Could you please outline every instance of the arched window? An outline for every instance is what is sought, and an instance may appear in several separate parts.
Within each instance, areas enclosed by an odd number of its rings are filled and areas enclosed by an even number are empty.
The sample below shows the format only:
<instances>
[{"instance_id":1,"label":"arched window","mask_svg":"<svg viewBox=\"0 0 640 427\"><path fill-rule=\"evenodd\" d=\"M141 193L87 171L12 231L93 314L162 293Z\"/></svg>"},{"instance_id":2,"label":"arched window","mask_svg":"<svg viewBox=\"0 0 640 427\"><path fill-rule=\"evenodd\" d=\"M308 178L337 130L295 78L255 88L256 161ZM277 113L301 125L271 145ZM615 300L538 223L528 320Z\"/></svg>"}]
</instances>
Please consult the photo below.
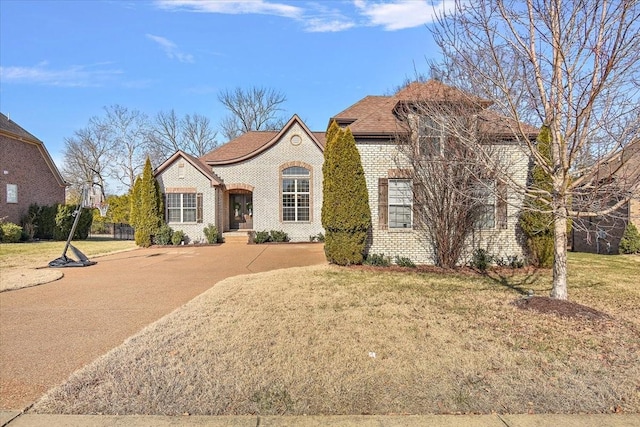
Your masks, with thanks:
<instances>
[{"instance_id":1,"label":"arched window","mask_svg":"<svg viewBox=\"0 0 640 427\"><path fill-rule=\"evenodd\" d=\"M281 171L282 185L282 220L285 222L306 222L310 221L310 181L311 175L310 170L299 166L292 166Z\"/></svg>"}]
</instances>

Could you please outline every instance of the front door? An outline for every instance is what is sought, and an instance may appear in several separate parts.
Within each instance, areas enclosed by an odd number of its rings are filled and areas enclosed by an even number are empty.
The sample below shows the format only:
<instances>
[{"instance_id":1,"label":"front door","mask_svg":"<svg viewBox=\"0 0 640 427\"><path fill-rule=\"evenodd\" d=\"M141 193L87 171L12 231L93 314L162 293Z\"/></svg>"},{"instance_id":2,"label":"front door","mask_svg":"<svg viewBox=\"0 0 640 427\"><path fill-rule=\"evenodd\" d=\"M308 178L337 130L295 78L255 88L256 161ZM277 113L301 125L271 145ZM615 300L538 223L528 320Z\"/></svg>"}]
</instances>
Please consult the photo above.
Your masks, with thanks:
<instances>
[{"instance_id":1,"label":"front door","mask_svg":"<svg viewBox=\"0 0 640 427\"><path fill-rule=\"evenodd\" d=\"M252 193L242 194L234 193L229 195L229 208L230 220L229 222L231 230L242 230L246 229L249 230L253 228L253 218Z\"/></svg>"}]
</instances>

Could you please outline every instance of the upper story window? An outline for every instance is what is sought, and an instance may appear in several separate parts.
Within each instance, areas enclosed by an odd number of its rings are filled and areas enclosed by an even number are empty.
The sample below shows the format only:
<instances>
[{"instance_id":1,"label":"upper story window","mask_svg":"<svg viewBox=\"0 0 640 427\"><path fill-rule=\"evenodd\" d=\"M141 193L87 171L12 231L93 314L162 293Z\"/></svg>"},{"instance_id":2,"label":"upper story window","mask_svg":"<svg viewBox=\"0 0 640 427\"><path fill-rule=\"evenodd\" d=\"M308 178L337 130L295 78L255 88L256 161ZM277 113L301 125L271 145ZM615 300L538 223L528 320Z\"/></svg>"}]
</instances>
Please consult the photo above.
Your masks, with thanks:
<instances>
[{"instance_id":1,"label":"upper story window","mask_svg":"<svg viewBox=\"0 0 640 427\"><path fill-rule=\"evenodd\" d=\"M310 170L303 167L293 166L282 170L282 220L289 222L306 222L310 221L310 179L311 175Z\"/></svg>"},{"instance_id":2,"label":"upper story window","mask_svg":"<svg viewBox=\"0 0 640 427\"><path fill-rule=\"evenodd\" d=\"M445 137L444 121L440 120L435 120L428 116L419 116L418 121L418 144L421 153L427 155L441 155L443 152Z\"/></svg>"}]
</instances>

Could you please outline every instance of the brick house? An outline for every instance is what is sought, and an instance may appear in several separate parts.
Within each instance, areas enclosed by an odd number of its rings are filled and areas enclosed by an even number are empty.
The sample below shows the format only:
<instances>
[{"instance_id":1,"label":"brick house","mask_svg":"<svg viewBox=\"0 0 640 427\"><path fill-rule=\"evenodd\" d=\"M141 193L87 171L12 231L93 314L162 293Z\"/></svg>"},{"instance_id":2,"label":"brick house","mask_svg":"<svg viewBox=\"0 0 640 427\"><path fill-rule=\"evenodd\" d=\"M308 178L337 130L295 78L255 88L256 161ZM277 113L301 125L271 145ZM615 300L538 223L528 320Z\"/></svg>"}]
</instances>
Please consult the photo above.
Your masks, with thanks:
<instances>
[{"instance_id":1,"label":"brick house","mask_svg":"<svg viewBox=\"0 0 640 427\"><path fill-rule=\"evenodd\" d=\"M368 252L390 256L407 257L418 264L433 264L433 255L430 243L425 241L424 234L413 227L412 182L408 162L402 160L404 155L398 148L397 137L408 128L399 120L398 109L408 104L424 102L461 102L469 95L434 80L423 83L413 83L392 96L367 96L330 119L336 121L340 127L350 127L360 154L366 178L372 221ZM492 254L502 257L513 256L523 257L523 250L517 226L522 198L518 193L509 194L504 186L497 184L494 191L502 194L487 194L487 220L483 226L473 230L468 246L470 248L484 247ZM490 142L500 154L513 182L522 187L526 185L529 168L529 158L522 145L513 140L513 135L504 119L486 110L490 102L476 98L472 102L480 107L480 111L474 112L482 132L490 137ZM531 138L535 138L538 129L522 124ZM446 137L443 129L440 143L444 143ZM396 197L403 192L403 198Z\"/></svg>"},{"instance_id":2,"label":"brick house","mask_svg":"<svg viewBox=\"0 0 640 427\"><path fill-rule=\"evenodd\" d=\"M216 225L222 232L239 231L281 230L287 233L292 241L308 241L310 237L323 231L320 216L322 201L322 170L324 143L324 132L311 132L298 116L294 115L280 131L258 131L246 133L198 159L178 151L155 170L155 176L165 196L165 207L167 223L175 230L182 229L191 241L204 241L203 228L208 224Z\"/></svg>"},{"instance_id":3,"label":"brick house","mask_svg":"<svg viewBox=\"0 0 640 427\"><path fill-rule=\"evenodd\" d=\"M0 217L9 222L20 224L21 217L27 212L30 205L36 203L40 205L51 205L57 203L65 203L65 189L67 185L46 149L45 144L0 112Z\"/></svg>"},{"instance_id":4,"label":"brick house","mask_svg":"<svg viewBox=\"0 0 640 427\"><path fill-rule=\"evenodd\" d=\"M279 132L249 132L197 159L179 151L156 169L155 175L165 196L166 217L172 229L182 229L192 241L205 240L201 229L208 223L215 224L219 230L283 230L295 241L308 241L310 237L324 231L321 224L323 150L325 142L325 132L311 132L296 114ZM436 81L412 85L392 96L368 96L330 119L352 130L365 172L372 218L368 252L407 257L416 263L433 264L432 252L412 223L411 206L390 206L391 193L400 186L411 188L410 179L398 165L399 150L396 141L401 124L396 113L397 106L419 96L436 97L445 86ZM491 253L501 256L522 255L522 249L516 229L522 197L514 193L500 198L489 195L489 226L474 231L469 247L487 247ZM506 129L504 119L485 111L481 114L483 126L492 130L492 144L501 146L513 171L512 180L525 186L529 169L529 157ZM402 221L389 214L390 208L397 212L404 208L408 213ZM538 129L529 128L534 139Z\"/></svg>"},{"instance_id":5,"label":"brick house","mask_svg":"<svg viewBox=\"0 0 640 427\"><path fill-rule=\"evenodd\" d=\"M609 216L584 218L579 221L575 221L570 236L570 244L573 251L606 254L618 254L620 241L629 222L633 223L640 231L640 141L636 141L622 150L621 155L626 157L622 163L615 159L598 170L599 180L605 179L613 184L615 188L628 190L632 193L630 199ZM615 197L609 199L605 193L598 202L605 202L611 207L617 202Z\"/></svg>"}]
</instances>

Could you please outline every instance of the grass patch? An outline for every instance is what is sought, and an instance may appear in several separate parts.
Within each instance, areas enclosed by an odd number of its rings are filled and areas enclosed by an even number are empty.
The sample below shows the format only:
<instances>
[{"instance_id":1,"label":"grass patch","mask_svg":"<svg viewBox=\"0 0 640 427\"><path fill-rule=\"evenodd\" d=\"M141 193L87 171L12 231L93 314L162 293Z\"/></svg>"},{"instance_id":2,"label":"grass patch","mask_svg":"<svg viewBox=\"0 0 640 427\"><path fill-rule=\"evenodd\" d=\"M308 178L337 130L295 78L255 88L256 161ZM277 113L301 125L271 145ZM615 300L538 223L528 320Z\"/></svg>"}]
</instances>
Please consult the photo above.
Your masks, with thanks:
<instances>
[{"instance_id":1,"label":"grass patch","mask_svg":"<svg viewBox=\"0 0 640 427\"><path fill-rule=\"evenodd\" d=\"M50 261L61 256L66 241L38 241L37 242L17 243L4 243L0 244L0 268L12 268L19 267L34 268L44 266ZM115 240L99 238L90 238L86 240L74 241L71 243L89 257L91 256L135 248L135 241ZM74 256L70 249L67 254L69 256Z\"/></svg>"},{"instance_id":2,"label":"grass patch","mask_svg":"<svg viewBox=\"0 0 640 427\"><path fill-rule=\"evenodd\" d=\"M47 393L32 409L41 413L90 414L228 415L237 414L383 414L502 413L577 413L640 412L640 287L636 284L640 271L638 257L609 257L570 253L570 295L574 301L606 313L608 318L568 318L519 309L512 303L530 288L539 296L549 293L550 271L495 273L489 276L411 272L371 271L325 266L292 269L227 279L70 377L68 381Z\"/></svg>"}]
</instances>

